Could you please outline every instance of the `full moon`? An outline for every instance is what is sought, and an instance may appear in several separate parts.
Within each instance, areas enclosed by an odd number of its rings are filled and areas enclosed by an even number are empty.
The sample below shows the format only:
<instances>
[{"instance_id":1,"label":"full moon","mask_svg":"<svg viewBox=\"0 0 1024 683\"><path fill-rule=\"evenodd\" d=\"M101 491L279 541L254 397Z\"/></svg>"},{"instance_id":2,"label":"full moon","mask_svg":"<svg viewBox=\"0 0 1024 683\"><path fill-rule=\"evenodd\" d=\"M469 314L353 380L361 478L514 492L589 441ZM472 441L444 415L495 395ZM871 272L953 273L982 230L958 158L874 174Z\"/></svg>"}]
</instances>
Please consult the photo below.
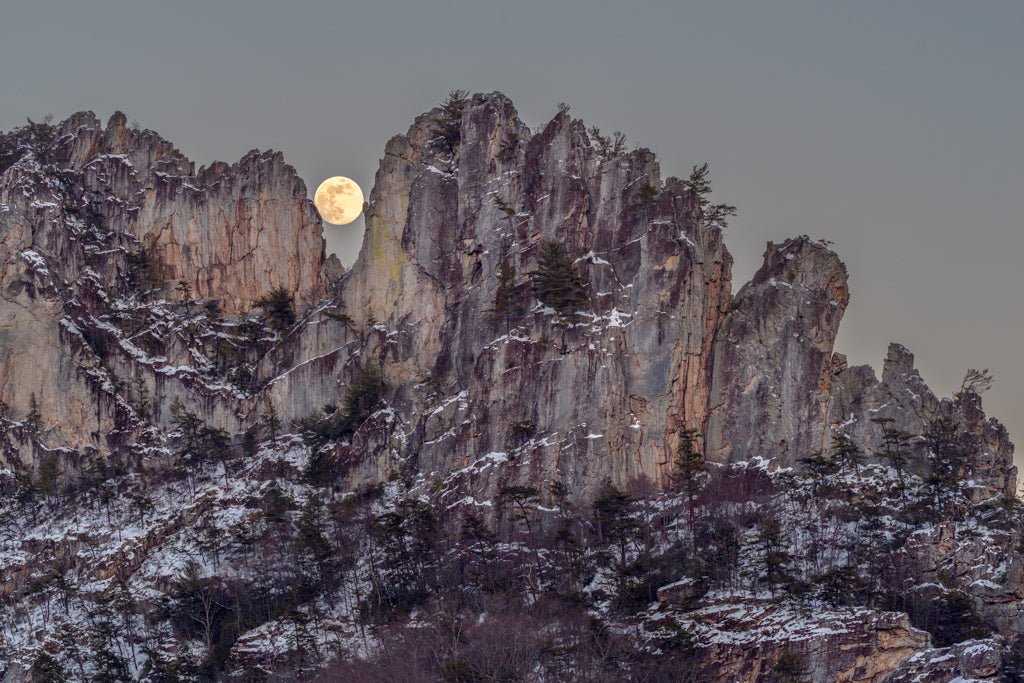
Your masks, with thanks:
<instances>
[{"instance_id":1,"label":"full moon","mask_svg":"<svg viewBox=\"0 0 1024 683\"><path fill-rule=\"evenodd\" d=\"M358 217L362 211L364 197L361 188L351 179L341 176L329 177L321 183L314 194L314 204L326 222L336 225L345 225L350 223Z\"/></svg>"}]
</instances>

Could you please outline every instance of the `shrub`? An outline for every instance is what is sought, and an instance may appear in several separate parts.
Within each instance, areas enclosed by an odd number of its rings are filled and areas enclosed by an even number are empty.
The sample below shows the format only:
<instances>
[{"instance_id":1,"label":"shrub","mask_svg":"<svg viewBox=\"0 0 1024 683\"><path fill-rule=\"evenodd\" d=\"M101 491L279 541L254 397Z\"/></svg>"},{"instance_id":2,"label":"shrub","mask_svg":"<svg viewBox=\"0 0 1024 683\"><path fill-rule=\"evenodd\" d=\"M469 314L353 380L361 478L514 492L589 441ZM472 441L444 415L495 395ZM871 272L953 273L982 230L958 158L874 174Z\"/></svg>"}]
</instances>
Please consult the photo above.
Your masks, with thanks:
<instances>
[{"instance_id":1,"label":"shrub","mask_svg":"<svg viewBox=\"0 0 1024 683\"><path fill-rule=\"evenodd\" d=\"M279 331L287 329L296 322L296 315L293 302L293 295L287 288L282 285L273 289L267 294L259 298L253 303L253 307L261 309L261 319L263 323Z\"/></svg>"},{"instance_id":2,"label":"shrub","mask_svg":"<svg viewBox=\"0 0 1024 683\"><path fill-rule=\"evenodd\" d=\"M354 432L371 413L377 409L382 400L386 386L383 375L378 367L368 363L357 373L350 384L344 400L344 419L350 432Z\"/></svg>"},{"instance_id":3,"label":"shrub","mask_svg":"<svg viewBox=\"0 0 1024 683\"><path fill-rule=\"evenodd\" d=\"M564 248L559 242L547 241L542 244L538 262L537 270L532 273L533 291L538 300L554 309L561 317L571 319L587 305L586 284L572 260L565 252Z\"/></svg>"},{"instance_id":4,"label":"shrub","mask_svg":"<svg viewBox=\"0 0 1024 683\"><path fill-rule=\"evenodd\" d=\"M464 90L452 90L435 114L433 122L434 126L433 131L435 138L434 143L436 148L453 154L461 141L461 131L462 113L468 103L468 93Z\"/></svg>"}]
</instances>

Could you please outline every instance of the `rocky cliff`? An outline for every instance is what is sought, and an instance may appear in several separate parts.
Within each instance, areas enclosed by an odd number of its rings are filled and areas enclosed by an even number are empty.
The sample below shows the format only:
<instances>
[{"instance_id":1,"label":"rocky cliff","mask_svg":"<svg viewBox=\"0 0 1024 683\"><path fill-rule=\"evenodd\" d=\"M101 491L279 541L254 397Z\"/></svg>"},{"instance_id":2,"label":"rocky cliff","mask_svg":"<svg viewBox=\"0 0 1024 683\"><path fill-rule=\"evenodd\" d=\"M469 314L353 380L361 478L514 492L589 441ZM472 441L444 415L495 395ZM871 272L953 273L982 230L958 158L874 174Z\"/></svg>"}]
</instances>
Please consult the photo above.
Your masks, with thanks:
<instances>
[{"instance_id":1,"label":"rocky cliff","mask_svg":"<svg viewBox=\"0 0 1024 683\"><path fill-rule=\"evenodd\" d=\"M707 426L707 457L717 461L747 461L754 457L777 458L784 465L791 465L800 457L830 447L830 392L832 376L832 353L840 322L849 300L846 267L827 247L803 237L780 245L768 244L763 264L752 280L739 291L715 341L709 418Z\"/></svg>"},{"instance_id":2,"label":"rocky cliff","mask_svg":"<svg viewBox=\"0 0 1024 683\"><path fill-rule=\"evenodd\" d=\"M246 312L255 300L277 286L287 287L300 303L312 304L324 294L325 261L320 222L301 181L278 153L251 152L233 166L219 162L195 172L193 164L156 133L128 128L124 114L116 113L104 128L91 112L82 112L52 128L37 123L32 135L10 135L5 141L10 160L0 177L0 297L4 298L0 313L0 398L18 415L27 415L33 395L45 428L40 439L51 447L96 448L105 452L124 439L111 441L111 434L130 429L130 419L119 406L117 385L139 377L148 392L156 391L157 415L166 417L172 395L183 394L199 406L206 400L187 387L158 387L164 381L176 385L174 368L199 366L187 349L178 349L185 358L174 359L174 339L153 334L152 354L137 348L147 326L140 320L126 322L126 310L116 304L130 292L154 292L172 299L185 291L226 313Z\"/></svg>"},{"instance_id":3,"label":"rocky cliff","mask_svg":"<svg viewBox=\"0 0 1024 683\"><path fill-rule=\"evenodd\" d=\"M584 495L606 477L623 482L635 477L661 478L681 428L703 426L709 392L711 343L730 300L730 257L723 244L720 226L704 223L692 195L677 178L664 181L649 150L601 154L580 122L563 112L533 136L503 95L475 96L465 109L458 148L451 150L433 146L436 112L420 117L407 134L389 141L368 206L366 238L360 256L340 287L345 310L361 326L371 320L383 325L393 339L383 358L387 376L405 387L400 398L412 432L405 456L417 458L421 469L444 473L489 453L521 453L530 470L508 476L531 480L567 479ZM531 297L529 275L538 268L538 255L545 242L562 244L588 285L583 310L570 322ZM502 262L513 268L514 319L501 321L492 314ZM410 389L429 380L429 391ZM512 425L529 426L515 434Z\"/></svg>"},{"instance_id":4,"label":"rocky cliff","mask_svg":"<svg viewBox=\"0 0 1024 683\"><path fill-rule=\"evenodd\" d=\"M131 333L105 310L125 287L149 286L179 300L183 281L196 301L215 302L226 315L241 312L276 285L290 289L300 305L320 302L328 277L319 225L302 183L278 154L252 152L235 165L216 163L199 171L153 132L132 130L117 113L104 129L88 112L71 117L5 171L3 178L5 328L2 400L24 415L33 392L57 446L108 448L103 435L128 426L82 341L102 337L113 382L143 381L153 397L155 418L166 425L174 398L209 414L232 434L242 432L270 402L288 422L336 401L355 372L371 356L385 372L404 437L399 452L389 437L386 452L358 457L412 460L428 472L447 473L488 453L522 454L529 471L511 463L507 477L568 481L582 498L606 478L622 483L641 477L663 484L682 429L695 429L706 438L707 457L719 463L771 457L784 465L829 446L833 424L884 404L879 415L899 414L902 427L919 434L940 404L925 386L916 393L897 386L896 369L877 382L863 369L833 370L832 348L849 296L844 265L827 247L804 237L768 247L764 265L733 299L730 265L720 226L702 215L701 199L683 179L662 179L653 153L612 149L564 111L533 135L505 96L491 93L467 101L455 146L436 144L437 109L418 118L408 132L389 141L367 207L367 234L359 257L324 310L342 311L346 323L315 314L256 362L257 392L225 391L222 382L187 382L188 371L203 368L190 344L157 339L150 354L129 347ZM544 243L561 244L586 284L585 303L571 321L532 297L531 280ZM981 478L1004 490L1013 480L1006 434L974 409ZM511 315L499 320L493 311L502 263L511 269ZM878 446L880 431L862 418L850 434L868 449Z\"/></svg>"},{"instance_id":5,"label":"rocky cliff","mask_svg":"<svg viewBox=\"0 0 1024 683\"><path fill-rule=\"evenodd\" d=\"M1024 632L1020 522L1009 500L1017 482L1008 435L970 389L940 400L916 373L910 351L893 344L879 380L870 367L849 367L833 345L850 296L845 266L827 245L804 236L769 245L758 273L734 295L722 211L702 175L663 179L654 153L602 135L563 110L535 131L521 121L510 99L494 92L452 101L421 116L387 143L366 208L366 233L359 257L347 273L325 255L319 220L301 181L279 154L252 152L238 162L199 169L156 134L82 112L55 126L33 124L0 137L0 488L5 496L1 561L8 676L26 675L47 651L83 675L101 665L77 661L58 633L93 632L117 594L125 630L153 623L143 655L132 637L95 636L94 654L117 649L139 676L179 646L219 672L302 670L310 662L369 660L389 650L387 625L459 583L468 592L456 610L487 612L483 596L530 596L525 604L542 611L552 595L595 616L602 628L578 632L581 622L547 613L560 645L533 643L538 661L565 647L578 659L544 666L596 681L643 669L650 680L688 668L738 680L770 680L787 666L817 680L872 680L942 671L973 675L1001 668L1003 645ZM865 457L830 460L835 437L850 439ZM960 630L936 618L932 603L963 610ZM903 433L905 470L892 468L893 432ZM277 307L258 300L280 286L292 296ZM935 650L976 636L985 650ZM929 434L941 423L951 425L941 449ZM460 612L470 635L487 629ZM410 651L435 648L408 634ZM865 539L887 548L882 564Z\"/></svg>"}]
</instances>

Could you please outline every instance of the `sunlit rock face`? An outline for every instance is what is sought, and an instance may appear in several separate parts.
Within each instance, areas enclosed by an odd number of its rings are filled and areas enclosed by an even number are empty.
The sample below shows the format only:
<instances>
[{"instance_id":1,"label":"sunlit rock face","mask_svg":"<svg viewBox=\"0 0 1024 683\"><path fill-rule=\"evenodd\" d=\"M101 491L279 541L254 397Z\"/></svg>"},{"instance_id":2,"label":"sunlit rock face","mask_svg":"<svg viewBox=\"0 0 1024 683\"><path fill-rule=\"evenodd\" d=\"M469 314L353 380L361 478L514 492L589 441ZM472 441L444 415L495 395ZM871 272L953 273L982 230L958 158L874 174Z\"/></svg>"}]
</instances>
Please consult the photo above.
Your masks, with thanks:
<instances>
[{"instance_id":1,"label":"sunlit rock face","mask_svg":"<svg viewBox=\"0 0 1024 683\"><path fill-rule=\"evenodd\" d=\"M321 268L325 259L320 221L307 196L306 187L280 153L251 151L235 164L215 163L194 173L192 164L151 132L136 132L125 127L125 116L115 113L103 132L85 126L75 131L75 147L95 149L95 157L83 161L83 184L86 191L105 197L100 209L112 229L133 235L152 250L163 266L162 278L173 283L183 279L191 285L195 297L220 299L222 308L229 313L247 310L254 300L275 286L284 286L306 302L315 301L322 293Z\"/></svg>"},{"instance_id":2,"label":"sunlit rock face","mask_svg":"<svg viewBox=\"0 0 1024 683\"><path fill-rule=\"evenodd\" d=\"M722 462L746 461L753 458L776 459L784 466L792 465L799 458L827 447L832 353L836 335L849 298L846 268L836 255L825 246L805 237L767 246L763 266L738 293L715 341L706 452L710 460Z\"/></svg>"},{"instance_id":3,"label":"sunlit rock face","mask_svg":"<svg viewBox=\"0 0 1024 683\"><path fill-rule=\"evenodd\" d=\"M819 610L812 615L793 609L767 604L731 605L727 603L711 605L696 611L693 618L711 645L702 652L702 660L714 675L714 680L747 681L777 680L775 668L784 654L797 648L806 653L806 680L869 683L884 680L930 643L928 634L911 626L906 615L861 609Z\"/></svg>"}]
</instances>

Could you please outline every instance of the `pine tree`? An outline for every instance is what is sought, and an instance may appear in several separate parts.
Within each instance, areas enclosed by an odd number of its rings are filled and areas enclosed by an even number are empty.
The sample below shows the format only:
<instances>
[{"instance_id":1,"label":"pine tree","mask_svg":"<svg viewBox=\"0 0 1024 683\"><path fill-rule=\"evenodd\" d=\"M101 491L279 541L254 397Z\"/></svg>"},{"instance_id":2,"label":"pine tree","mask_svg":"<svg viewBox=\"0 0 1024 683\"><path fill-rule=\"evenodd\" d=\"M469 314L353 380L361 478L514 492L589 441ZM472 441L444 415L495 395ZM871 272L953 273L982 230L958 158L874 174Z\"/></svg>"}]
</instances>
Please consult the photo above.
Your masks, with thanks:
<instances>
[{"instance_id":1,"label":"pine tree","mask_svg":"<svg viewBox=\"0 0 1024 683\"><path fill-rule=\"evenodd\" d=\"M276 441L278 433L281 428L282 424L279 418L275 407L273 403L268 401L267 405L260 417L260 421L267 437L272 441Z\"/></svg>"},{"instance_id":2,"label":"pine tree","mask_svg":"<svg viewBox=\"0 0 1024 683\"><path fill-rule=\"evenodd\" d=\"M441 105L433 121L434 127L433 132L435 136L434 144L437 149L453 154L461 141L461 129L463 112L469 101L467 90L452 90Z\"/></svg>"},{"instance_id":3,"label":"pine tree","mask_svg":"<svg viewBox=\"0 0 1024 683\"><path fill-rule=\"evenodd\" d=\"M231 451L229 444L229 436L224 429L204 425L200 432L200 448L201 458L205 460L215 458L222 464L226 484L228 481L228 474Z\"/></svg>"},{"instance_id":4,"label":"pine tree","mask_svg":"<svg viewBox=\"0 0 1024 683\"><path fill-rule=\"evenodd\" d=\"M518 317L521 313L521 307L518 297L518 292L515 283L516 271L514 266L506 256L500 263L497 275L498 285L495 292L493 307L488 310L493 321L500 322L504 324L506 334L510 334L512 320Z\"/></svg>"},{"instance_id":5,"label":"pine tree","mask_svg":"<svg viewBox=\"0 0 1024 683\"><path fill-rule=\"evenodd\" d=\"M629 542L640 526L629 512L634 501L632 497L613 486L610 482L606 481L600 493L594 501L592 506L598 538L600 542L610 541L618 545L620 570L624 570L626 563L626 550Z\"/></svg>"},{"instance_id":6,"label":"pine tree","mask_svg":"<svg viewBox=\"0 0 1024 683\"><path fill-rule=\"evenodd\" d=\"M323 500L314 492L309 497L303 507L296 525L298 533L297 537L304 554L308 556L316 568L318 575L318 583L323 586L327 581L327 567L329 559L333 556L333 551L325 535L326 530L324 522L326 516Z\"/></svg>"},{"instance_id":7,"label":"pine tree","mask_svg":"<svg viewBox=\"0 0 1024 683\"><path fill-rule=\"evenodd\" d=\"M697 429L685 429L681 433L672 472L670 476L673 487L678 491L686 494L691 542L694 552L696 551L695 498L702 488L703 476L707 469L704 454L697 448Z\"/></svg>"},{"instance_id":8,"label":"pine tree","mask_svg":"<svg viewBox=\"0 0 1024 683\"><path fill-rule=\"evenodd\" d=\"M176 397L171 406L172 426L180 433L180 440L179 455L188 459L194 459L198 458L201 445L201 438L203 426L203 422L197 414L186 409L179 397Z\"/></svg>"},{"instance_id":9,"label":"pine tree","mask_svg":"<svg viewBox=\"0 0 1024 683\"><path fill-rule=\"evenodd\" d=\"M967 370L963 379L960 390L955 394L954 398L958 401L962 401L963 397L968 393L974 393L980 395L992 387L994 380L987 368L981 370L973 369Z\"/></svg>"},{"instance_id":10,"label":"pine tree","mask_svg":"<svg viewBox=\"0 0 1024 683\"><path fill-rule=\"evenodd\" d=\"M838 432L833 435L832 447L831 449L839 466L844 473L849 466L859 477L859 466L865 462L865 456L862 450L844 433Z\"/></svg>"},{"instance_id":11,"label":"pine tree","mask_svg":"<svg viewBox=\"0 0 1024 683\"><path fill-rule=\"evenodd\" d=\"M563 246L559 242L547 241L541 245L537 270L532 273L533 291L538 300L554 309L563 320L574 321L578 312L586 308L588 303L585 281L578 271L572 259L566 254Z\"/></svg>"},{"instance_id":12,"label":"pine tree","mask_svg":"<svg viewBox=\"0 0 1024 683\"><path fill-rule=\"evenodd\" d=\"M839 469L839 465L833 455L822 451L818 451L810 455L800 458L800 462L807 471L812 481L812 495L817 498L822 483L827 481L829 476L836 473Z\"/></svg>"},{"instance_id":13,"label":"pine tree","mask_svg":"<svg viewBox=\"0 0 1024 683\"><path fill-rule=\"evenodd\" d=\"M296 315L293 302L293 294L285 287L281 285L276 287L253 303L253 307L261 309L261 319L265 324L278 331L283 331L291 327L296 321Z\"/></svg>"},{"instance_id":14,"label":"pine tree","mask_svg":"<svg viewBox=\"0 0 1024 683\"><path fill-rule=\"evenodd\" d=\"M50 497L54 496L57 492L58 488L58 483L61 471L59 458L57 454L48 454L41 459L37 474L36 488L43 496Z\"/></svg>"},{"instance_id":15,"label":"pine tree","mask_svg":"<svg viewBox=\"0 0 1024 683\"><path fill-rule=\"evenodd\" d=\"M598 154L603 157L614 158L620 156L625 153L627 139L625 134L620 131L616 131L610 136L602 135L601 130L596 126L592 126L588 131L589 137Z\"/></svg>"},{"instance_id":16,"label":"pine tree","mask_svg":"<svg viewBox=\"0 0 1024 683\"><path fill-rule=\"evenodd\" d=\"M246 456L251 457L255 456L258 451L258 442L257 431L255 427L251 427L246 429L242 437L242 451Z\"/></svg>"},{"instance_id":17,"label":"pine tree","mask_svg":"<svg viewBox=\"0 0 1024 683\"><path fill-rule=\"evenodd\" d=\"M343 416L346 426L344 433L350 434L356 430L381 404L386 387L383 375L378 367L371 363L367 363L354 376L345 395Z\"/></svg>"},{"instance_id":18,"label":"pine tree","mask_svg":"<svg viewBox=\"0 0 1024 683\"><path fill-rule=\"evenodd\" d=\"M25 424L29 431L34 434L40 430L42 421L39 405L35 392L30 393L29 409L25 419Z\"/></svg>"},{"instance_id":19,"label":"pine tree","mask_svg":"<svg viewBox=\"0 0 1024 683\"><path fill-rule=\"evenodd\" d=\"M44 650L38 654L30 669L32 683L63 683L67 678L67 673L59 660Z\"/></svg>"},{"instance_id":20,"label":"pine tree","mask_svg":"<svg viewBox=\"0 0 1024 683\"><path fill-rule=\"evenodd\" d=\"M790 577L789 570L791 559L780 522L774 515L764 515L758 522L757 542L762 553L762 561L764 572L763 578L770 592L774 595L778 587L788 582Z\"/></svg>"},{"instance_id":21,"label":"pine tree","mask_svg":"<svg viewBox=\"0 0 1024 683\"><path fill-rule=\"evenodd\" d=\"M896 472L901 498L905 493L904 468L913 455L909 445L914 435L891 426L894 421L892 418L876 418L871 420L883 428L883 448L880 455L892 465Z\"/></svg>"},{"instance_id":22,"label":"pine tree","mask_svg":"<svg viewBox=\"0 0 1024 683\"><path fill-rule=\"evenodd\" d=\"M698 166L694 165L691 174L684 184L688 192L697 202L704 217L705 223L709 225L716 224L723 228L728 227L727 218L736 215L736 207L726 204L711 204L709 197L711 192L708 163Z\"/></svg>"},{"instance_id":23,"label":"pine tree","mask_svg":"<svg viewBox=\"0 0 1024 683\"><path fill-rule=\"evenodd\" d=\"M499 493L499 498L502 503L511 504L513 508L512 517L514 521L524 523L531 538L533 534L532 523L539 497L539 492L535 487L518 485L504 486Z\"/></svg>"},{"instance_id":24,"label":"pine tree","mask_svg":"<svg viewBox=\"0 0 1024 683\"><path fill-rule=\"evenodd\" d=\"M929 470L925 480L926 487L931 495L934 512L939 516L945 512L951 499L959 492L960 475L964 457L963 447L960 441L960 429L958 423L950 418L938 418L929 424L925 432L925 440L929 447Z\"/></svg>"},{"instance_id":25,"label":"pine tree","mask_svg":"<svg viewBox=\"0 0 1024 683\"><path fill-rule=\"evenodd\" d=\"M134 403L133 408L140 417L145 420L149 419L151 412L152 406L147 385L142 375L138 375L133 378L131 387L134 398Z\"/></svg>"}]
</instances>

